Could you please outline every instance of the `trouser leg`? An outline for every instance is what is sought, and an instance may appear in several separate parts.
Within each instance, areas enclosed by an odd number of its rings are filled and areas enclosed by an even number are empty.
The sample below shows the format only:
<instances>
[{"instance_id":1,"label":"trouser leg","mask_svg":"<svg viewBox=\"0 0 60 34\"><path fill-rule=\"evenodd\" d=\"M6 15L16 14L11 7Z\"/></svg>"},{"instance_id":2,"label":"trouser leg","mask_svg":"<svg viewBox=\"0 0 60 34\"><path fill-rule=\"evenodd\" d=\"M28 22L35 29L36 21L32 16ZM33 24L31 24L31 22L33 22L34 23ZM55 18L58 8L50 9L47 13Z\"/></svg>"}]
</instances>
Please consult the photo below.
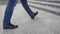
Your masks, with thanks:
<instances>
[{"instance_id":1,"label":"trouser leg","mask_svg":"<svg viewBox=\"0 0 60 34\"><path fill-rule=\"evenodd\" d=\"M32 11L29 7L28 2L27 4L27 0L21 0L21 2L23 6L27 13L31 16L33 16L33 12Z\"/></svg>"},{"instance_id":2,"label":"trouser leg","mask_svg":"<svg viewBox=\"0 0 60 34\"><path fill-rule=\"evenodd\" d=\"M14 6L15 6L17 1L15 0L9 0L5 11L3 23L4 27L6 24L8 27L9 22L10 24L12 13L13 15Z\"/></svg>"}]
</instances>

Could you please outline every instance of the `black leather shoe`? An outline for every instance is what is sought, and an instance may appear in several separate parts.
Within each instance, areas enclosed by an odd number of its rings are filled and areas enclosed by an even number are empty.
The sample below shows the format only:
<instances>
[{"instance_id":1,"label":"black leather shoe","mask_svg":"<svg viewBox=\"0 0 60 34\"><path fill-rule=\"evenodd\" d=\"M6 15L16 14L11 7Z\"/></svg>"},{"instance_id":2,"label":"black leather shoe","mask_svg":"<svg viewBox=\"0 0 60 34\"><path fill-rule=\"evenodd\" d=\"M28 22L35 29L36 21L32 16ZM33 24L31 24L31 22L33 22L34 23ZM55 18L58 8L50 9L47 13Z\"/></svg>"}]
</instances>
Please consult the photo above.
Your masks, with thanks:
<instances>
[{"instance_id":1,"label":"black leather shoe","mask_svg":"<svg viewBox=\"0 0 60 34\"><path fill-rule=\"evenodd\" d=\"M3 26L3 29L14 29L19 27L16 25L12 25L11 23L7 26Z\"/></svg>"},{"instance_id":2,"label":"black leather shoe","mask_svg":"<svg viewBox=\"0 0 60 34\"><path fill-rule=\"evenodd\" d=\"M18 27L18 25L14 25L10 23L9 24L14 27Z\"/></svg>"},{"instance_id":3,"label":"black leather shoe","mask_svg":"<svg viewBox=\"0 0 60 34\"><path fill-rule=\"evenodd\" d=\"M38 14L38 10L37 12L32 15L34 16L31 16L31 19L35 19L33 18Z\"/></svg>"}]
</instances>

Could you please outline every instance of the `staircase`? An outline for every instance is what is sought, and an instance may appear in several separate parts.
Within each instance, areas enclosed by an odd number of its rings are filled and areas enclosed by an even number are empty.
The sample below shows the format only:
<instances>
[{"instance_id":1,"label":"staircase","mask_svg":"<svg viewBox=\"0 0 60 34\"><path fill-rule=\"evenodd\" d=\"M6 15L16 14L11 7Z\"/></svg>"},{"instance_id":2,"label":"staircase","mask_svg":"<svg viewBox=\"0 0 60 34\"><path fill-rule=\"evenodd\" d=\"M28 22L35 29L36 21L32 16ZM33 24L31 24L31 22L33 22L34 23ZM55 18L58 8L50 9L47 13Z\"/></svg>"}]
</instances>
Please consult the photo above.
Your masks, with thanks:
<instances>
[{"instance_id":1,"label":"staircase","mask_svg":"<svg viewBox=\"0 0 60 34\"><path fill-rule=\"evenodd\" d=\"M53 2L41 1L28 1L28 4L32 7L36 9L43 10L50 13L60 16L60 3Z\"/></svg>"}]
</instances>

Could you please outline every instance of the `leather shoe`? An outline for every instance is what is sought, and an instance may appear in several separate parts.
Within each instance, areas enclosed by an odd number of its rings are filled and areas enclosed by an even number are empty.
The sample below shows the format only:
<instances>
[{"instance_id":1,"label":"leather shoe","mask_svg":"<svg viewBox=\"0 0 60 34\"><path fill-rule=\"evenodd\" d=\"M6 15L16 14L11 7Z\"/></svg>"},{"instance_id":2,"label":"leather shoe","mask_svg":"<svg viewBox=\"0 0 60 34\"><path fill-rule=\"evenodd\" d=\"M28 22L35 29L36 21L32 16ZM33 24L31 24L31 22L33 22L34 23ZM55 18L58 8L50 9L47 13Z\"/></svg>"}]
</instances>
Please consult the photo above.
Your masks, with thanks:
<instances>
[{"instance_id":1,"label":"leather shoe","mask_svg":"<svg viewBox=\"0 0 60 34\"><path fill-rule=\"evenodd\" d=\"M3 29L13 29L18 28L18 25L14 25L10 23L9 24L8 26L3 26Z\"/></svg>"},{"instance_id":2,"label":"leather shoe","mask_svg":"<svg viewBox=\"0 0 60 34\"><path fill-rule=\"evenodd\" d=\"M38 10L37 12L32 15L34 16L31 16L31 19L35 19L33 18L38 14Z\"/></svg>"}]
</instances>

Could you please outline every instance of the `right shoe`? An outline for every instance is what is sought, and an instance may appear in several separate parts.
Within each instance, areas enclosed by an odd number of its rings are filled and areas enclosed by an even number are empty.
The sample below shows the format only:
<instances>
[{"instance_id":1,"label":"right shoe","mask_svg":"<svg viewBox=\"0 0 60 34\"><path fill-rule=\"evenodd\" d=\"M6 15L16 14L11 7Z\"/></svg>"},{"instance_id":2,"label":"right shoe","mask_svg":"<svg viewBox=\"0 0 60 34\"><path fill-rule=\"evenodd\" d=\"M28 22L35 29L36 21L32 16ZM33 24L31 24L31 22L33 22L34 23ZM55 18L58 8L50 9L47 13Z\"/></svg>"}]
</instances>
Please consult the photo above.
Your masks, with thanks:
<instances>
[{"instance_id":1,"label":"right shoe","mask_svg":"<svg viewBox=\"0 0 60 34\"><path fill-rule=\"evenodd\" d=\"M38 10L37 12L32 15L34 16L31 16L31 20L32 18L33 20L38 13Z\"/></svg>"},{"instance_id":2,"label":"right shoe","mask_svg":"<svg viewBox=\"0 0 60 34\"><path fill-rule=\"evenodd\" d=\"M10 23L9 24L8 26L3 26L3 29L13 29L18 28L18 25L14 25Z\"/></svg>"}]
</instances>

